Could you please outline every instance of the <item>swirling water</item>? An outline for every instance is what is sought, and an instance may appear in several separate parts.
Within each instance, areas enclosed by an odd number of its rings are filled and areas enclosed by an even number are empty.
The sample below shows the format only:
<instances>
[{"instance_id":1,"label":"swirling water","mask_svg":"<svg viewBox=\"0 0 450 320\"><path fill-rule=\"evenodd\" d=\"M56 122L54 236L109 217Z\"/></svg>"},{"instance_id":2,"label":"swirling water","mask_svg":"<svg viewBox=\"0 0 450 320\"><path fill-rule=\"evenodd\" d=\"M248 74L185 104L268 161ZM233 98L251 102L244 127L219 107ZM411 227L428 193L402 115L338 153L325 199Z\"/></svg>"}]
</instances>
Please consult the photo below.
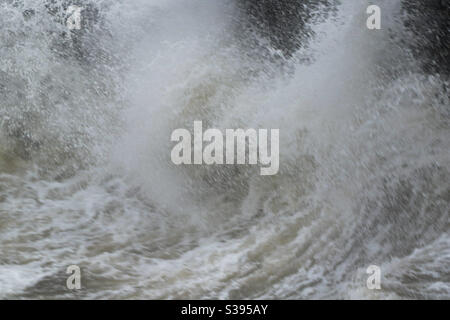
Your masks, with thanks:
<instances>
[{"instance_id":1,"label":"swirling water","mask_svg":"<svg viewBox=\"0 0 450 320\"><path fill-rule=\"evenodd\" d=\"M343 299L450 298L450 247L449 224L450 184L450 123L448 81L443 75L423 72L419 61L399 40L409 36L401 21L400 1L379 0L383 15L383 30L375 31L365 28L367 1L341 1L332 12L319 6L316 18L308 22L309 37L305 44L288 56L264 40L238 20L244 19L233 1L168 0L134 1L104 0L95 2L98 9L93 24L72 35L57 18L67 2L53 1L54 11L43 0L2 1L0 10L0 298L139 298L230 298ZM274 176L260 176L258 169L250 166L174 166L170 160L170 132L178 127L191 127L194 120L202 120L213 128L280 128L280 172ZM82 290L72 292L66 288L66 267L75 264L82 270ZM369 290L366 285L368 265L379 265L382 272L381 290Z\"/></svg>"}]
</instances>

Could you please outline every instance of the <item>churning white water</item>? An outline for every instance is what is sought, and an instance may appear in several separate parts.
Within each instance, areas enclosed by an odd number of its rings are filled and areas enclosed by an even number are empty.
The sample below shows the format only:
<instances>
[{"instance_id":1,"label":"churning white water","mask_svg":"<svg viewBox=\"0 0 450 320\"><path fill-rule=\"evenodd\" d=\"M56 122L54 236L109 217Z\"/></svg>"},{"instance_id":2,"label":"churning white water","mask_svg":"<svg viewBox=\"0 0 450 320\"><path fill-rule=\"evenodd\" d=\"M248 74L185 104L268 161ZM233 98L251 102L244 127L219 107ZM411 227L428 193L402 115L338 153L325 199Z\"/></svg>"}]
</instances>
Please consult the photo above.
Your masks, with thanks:
<instances>
[{"instance_id":1,"label":"churning white water","mask_svg":"<svg viewBox=\"0 0 450 320\"><path fill-rule=\"evenodd\" d=\"M0 298L234 298L289 298L387 299L392 298L450 298L450 240L449 229L450 179L450 124L448 80L421 71L419 63L400 40L409 36L402 26L399 0L378 0L383 13L382 31L366 29L367 1L342 0L332 12L321 7L309 24L310 36L303 47L288 57L250 30L244 31L235 1L217 0L104 0L95 2L99 12L88 31L71 35L60 21L64 2L35 0L0 0ZM280 172L274 176L259 176L259 169L251 166L174 166L170 159L170 133L177 128L191 128L195 119L215 128L280 128ZM71 291L66 288L67 266L80 265L83 290ZM382 268L381 290L368 290L366 268L372 264Z\"/></svg>"}]
</instances>

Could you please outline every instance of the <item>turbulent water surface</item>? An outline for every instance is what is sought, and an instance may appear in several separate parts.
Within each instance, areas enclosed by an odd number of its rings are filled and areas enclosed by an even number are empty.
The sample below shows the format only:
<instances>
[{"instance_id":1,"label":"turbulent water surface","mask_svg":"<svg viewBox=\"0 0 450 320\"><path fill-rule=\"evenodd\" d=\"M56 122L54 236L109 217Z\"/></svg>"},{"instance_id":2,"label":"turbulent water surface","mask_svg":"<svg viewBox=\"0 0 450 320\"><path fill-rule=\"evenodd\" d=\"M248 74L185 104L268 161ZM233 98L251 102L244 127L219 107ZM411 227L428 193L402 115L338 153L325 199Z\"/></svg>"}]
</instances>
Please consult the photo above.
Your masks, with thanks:
<instances>
[{"instance_id":1,"label":"turbulent water surface","mask_svg":"<svg viewBox=\"0 0 450 320\"><path fill-rule=\"evenodd\" d=\"M0 0L0 298L140 298L327 299L450 298L450 246L449 223L450 185L450 113L447 75L436 68L423 68L423 59L413 47L426 41L407 27L402 0L381 0L382 30L366 29L368 1L315 1L299 28L284 32L267 27L255 13L232 0L156 0L75 2L86 6L81 30L68 33L63 14L70 1ZM170 133L176 128L192 128L194 119L214 128L280 128L280 172L274 176L260 176L257 166L174 166L170 159ZM80 265L83 290L71 291L66 288L67 266ZM381 266L381 290L366 289L367 266Z\"/></svg>"}]
</instances>

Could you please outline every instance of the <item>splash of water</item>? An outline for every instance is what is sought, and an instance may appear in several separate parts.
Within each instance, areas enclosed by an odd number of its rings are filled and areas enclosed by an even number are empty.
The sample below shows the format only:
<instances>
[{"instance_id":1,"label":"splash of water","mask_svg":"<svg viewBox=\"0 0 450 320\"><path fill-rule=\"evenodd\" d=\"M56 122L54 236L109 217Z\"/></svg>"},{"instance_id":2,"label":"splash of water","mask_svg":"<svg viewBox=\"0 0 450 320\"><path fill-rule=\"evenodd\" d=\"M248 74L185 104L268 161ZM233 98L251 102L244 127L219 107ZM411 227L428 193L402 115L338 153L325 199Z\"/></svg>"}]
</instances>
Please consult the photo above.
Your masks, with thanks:
<instances>
[{"instance_id":1,"label":"splash of water","mask_svg":"<svg viewBox=\"0 0 450 320\"><path fill-rule=\"evenodd\" d=\"M67 39L67 30L40 0L0 2L0 113L1 117L0 156L0 297L74 298L74 294L65 288L65 267L77 263L83 270L84 288L75 296L81 298L448 298L450 250L449 224L450 180L448 82L442 75L423 73L417 57L397 42L404 37L400 1L382 1L383 32L375 32L365 29L365 1L343 1L331 15L328 8L319 7L316 16L328 18L309 21L306 42L290 55L268 43L250 28L235 19L244 19L233 1L99 1L99 13L87 34L73 34L77 40ZM273 177L261 177L255 168L243 166L176 167L170 162L170 134L174 128L187 127L197 118L214 128L280 128L280 173ZM366 268L374 263L383 269L382 291L372 292L365 287ZM56 8L64 8L65 1L56 1Z\"/></svg>"}]
</instances>

